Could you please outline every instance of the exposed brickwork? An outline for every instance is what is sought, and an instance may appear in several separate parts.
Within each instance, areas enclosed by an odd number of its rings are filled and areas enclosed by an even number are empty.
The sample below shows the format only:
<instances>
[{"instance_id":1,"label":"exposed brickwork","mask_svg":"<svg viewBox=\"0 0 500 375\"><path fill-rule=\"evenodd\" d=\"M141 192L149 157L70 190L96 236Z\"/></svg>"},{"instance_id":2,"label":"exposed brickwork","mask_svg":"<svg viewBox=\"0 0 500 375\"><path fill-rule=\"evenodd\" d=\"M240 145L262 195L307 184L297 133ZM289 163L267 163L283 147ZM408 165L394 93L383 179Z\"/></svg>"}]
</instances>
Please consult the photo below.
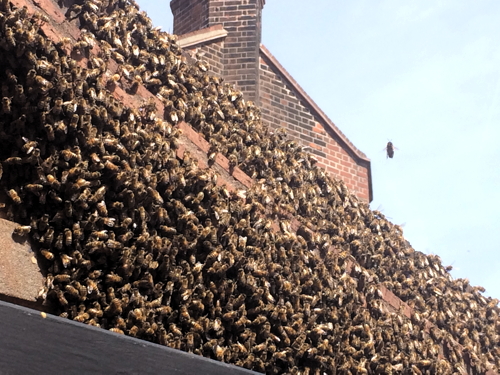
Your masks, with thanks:
<instances>
[{"instance_id":1,"label":"exposed brickwork","mask_svg":"<svg viewBox=\"0 0 500 375\"><path fill-rule=\"evenodd\" d=\"M303 146L309 147L310 151L315 154L321 166L334 176L341 178L358 197L366 201L370 201L369 180L368 169L364 166L359 164L341 143L340 139L312 112L307 103L303 102L300 97L281 75L265 57L260 58L260 102L264 121L272 128L285 128L289 136L300 141Z\"/></svg>"},{"instance_id":2,"label":"exposed brickwork","mask_svg":"<svg viewBox=\"0 0 500 375\"><path fill-rule=\"evenodd\" d=\"M209 22L218 23L222 23L228 34L225 43L223 62L225 67L224 74L226 81L233 83L243 92L246 98L258 102L259 95L258 91L259 85L258 60L261 37L261 5L259 0L245 0L239 1L227 0L225 1L210 2L210 17Z\"/></svg>"},{"instance_id":3,"label":"exposed brickwork","mask_svg":"<svg viewBox=\"0 0 500 375\"><path fill-rule=\"evenodd\" d=\"M221 49L223 56L221 62L224 68L222 72L226 81L234 85L241 90L247 99L259 102L259 86L258 61L261 37L261 15L263 4L262 0L175 0L170 3L174 17L174 34L185 34L203 28L221 24L228 32Z\"/></svg>"},{"instance_id":4,"label":"exposed brickwork","mask_svg":"<svg viewBox=\"0 0 500 375\"><path fill-rule=\"evenodd\" d=\"M224 65L222 61L223 55L224 41L217 41L215 42L209 42L197 45L194 49L203 54L202 59L206 61L210 64L210 70L214 75L219 76L224 76Z\"/></svg>"},{"instance_id":5,"label":"exposed brickwork","mask_svg":"<svg viewBox=\"0 0 500 375\"><path fill-rule=\"evenodd\" d=\"M173 33L179 35L202 29L209 26L208 21L208 4L207 0L173 0L170 5L174 18L174 22Z\"/></svg>"}]
</instances>

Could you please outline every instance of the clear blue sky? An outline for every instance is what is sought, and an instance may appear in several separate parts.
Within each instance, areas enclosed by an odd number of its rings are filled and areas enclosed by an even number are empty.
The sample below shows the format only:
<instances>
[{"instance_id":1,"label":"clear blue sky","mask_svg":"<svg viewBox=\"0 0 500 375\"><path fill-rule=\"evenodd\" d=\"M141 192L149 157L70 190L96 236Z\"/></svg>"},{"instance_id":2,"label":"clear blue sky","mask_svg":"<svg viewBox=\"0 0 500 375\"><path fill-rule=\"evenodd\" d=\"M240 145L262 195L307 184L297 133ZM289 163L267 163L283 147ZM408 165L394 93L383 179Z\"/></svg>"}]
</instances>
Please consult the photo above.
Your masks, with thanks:
<instances>
[{"instance_id":1,"label":"clear blue sky","mask_svg":"<svg viewBox=\"0 0 500 375\"><path fill-rule=\"evenodd\" d=\"M267 0L263 12L262 42L351 141L371 159L374 197L371 208L380 210L396 224L403 224L405 236L416 250L439 255L445 265L453 265L452 276L467 277L473 285L483 285L488 296L500 297L500 0L414 0L348 1L317 0L305 2L301 0ZM139 5L148 12L154 23L170 33L173 27L169 1L139 0ZM397 148L394 159L386 159L383 149L390 139Z\"/></svg>"}]
</instances>

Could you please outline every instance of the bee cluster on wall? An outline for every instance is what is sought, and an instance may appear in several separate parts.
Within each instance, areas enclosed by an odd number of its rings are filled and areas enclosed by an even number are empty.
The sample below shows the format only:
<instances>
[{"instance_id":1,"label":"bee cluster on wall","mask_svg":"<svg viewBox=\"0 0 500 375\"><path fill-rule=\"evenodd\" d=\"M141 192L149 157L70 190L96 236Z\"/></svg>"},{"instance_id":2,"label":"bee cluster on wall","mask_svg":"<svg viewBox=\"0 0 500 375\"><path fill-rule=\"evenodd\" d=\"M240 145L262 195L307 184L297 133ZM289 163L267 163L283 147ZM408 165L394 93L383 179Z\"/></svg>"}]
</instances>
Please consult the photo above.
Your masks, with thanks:
<instances>
[{"instance_id":1,"label":"bee cluster on wall","mask_svg":"<svg viewBox=\"0 0 500 375\"><path fill-rule=\"evenodd\" d=\"M349 193L343 182L332 178L315 165L315 159L280 131L272 132L261 124L259 109L219 78L210 75L207 64L197 58L190 64L172 36L152 27L151 21L132 0L80 1L71 6L65 15L79 23L82 37L73 45L66 39L54 44L38 30L49 18L0 1L0 81L1 85L0 136L1 186L7 218L21 224L13 235L31 237L47 265L46 287L41 294L64 317L269 374L380 373L452 374L466 371L461 349L465 350L476 373L500 368L498 301L483 296L481 287L472 287L463 279L453 280L439 258L414 251L404 238L401 229ZM236 194L217 184L217 174L210 169L201 169L187 151L179 160L175 151L179 146L178 121L187 121L210 142L209 163L219 152L257 181L247 192ZM128 80L131 95L142 84L165 105L165 118L159 117L152 101L137 109L124 107L106 88L119 82ZM413 308L411 318L384 308L379 287L383 285ZM68 47L88 57L88 67L83 68L67 54ZM118 73L108 78L107 66L110 59L120 63ZM301 222L298 231L292 229L290 216ZM280 231L273 230L272 221L280 219ZM349 269L350 254L358 263ZM99 56L89 52L97 44Z\"/></svg>"}]
</instances>

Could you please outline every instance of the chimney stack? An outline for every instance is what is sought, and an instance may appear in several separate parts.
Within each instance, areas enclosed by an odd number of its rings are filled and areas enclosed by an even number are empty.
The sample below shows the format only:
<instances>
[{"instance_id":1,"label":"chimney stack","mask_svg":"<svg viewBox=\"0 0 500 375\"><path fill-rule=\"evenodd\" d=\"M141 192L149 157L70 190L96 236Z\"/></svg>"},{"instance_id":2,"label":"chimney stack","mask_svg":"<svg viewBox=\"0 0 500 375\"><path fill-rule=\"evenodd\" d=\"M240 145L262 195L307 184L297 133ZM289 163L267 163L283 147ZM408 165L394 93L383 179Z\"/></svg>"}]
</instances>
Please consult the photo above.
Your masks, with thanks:
<instances>
[{"instance_id":1,"label":"chimney stack","mask_svg":"<svg viewBox=\"0 0 500 375\"><path fill-rule=\"evenodd\" d=\"M223 69L222 74L226 81L233 84L242 91L246 99L259 102L259 52L261 40L261 13L266 0L172 0L170 4L174 18L174 34L181 35L197 31L217 25L221 25L228 32L221 47Z\"/></svg>"}]
</instances>

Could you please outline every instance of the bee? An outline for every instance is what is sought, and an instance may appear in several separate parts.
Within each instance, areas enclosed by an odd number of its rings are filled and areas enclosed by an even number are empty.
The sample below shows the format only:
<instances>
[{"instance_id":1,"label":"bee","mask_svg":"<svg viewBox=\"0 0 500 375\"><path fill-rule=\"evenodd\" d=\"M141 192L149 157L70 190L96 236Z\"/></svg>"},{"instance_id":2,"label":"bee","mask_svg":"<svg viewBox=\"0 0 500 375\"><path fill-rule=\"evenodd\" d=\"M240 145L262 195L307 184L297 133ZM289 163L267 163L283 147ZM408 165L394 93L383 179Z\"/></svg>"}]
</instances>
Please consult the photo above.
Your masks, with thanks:
<instances>
[{"instance_id":1,"label":"bee","mask_svg":"<svg viewBox=\"0 0 500 375\"><path fill-rule=\"evenodd\" d=\"M71 276L67 274L59 274L54 277L54 281L58 283L69 283L71 280Z\"/></svg>"},{"instance_id":2,"label":"bee","mask_svg":"<svg viewBox=\"0 0 500 375\"><path fill-rule=\"evenodd\" d=\"M64 235L61 231L61 233L59 233L57 237L54 245L56 249L61 250L63 249L64 243Z\"/></svg>"},{"instance_id":3,"label":"bee","mask_svg":"<svg viewBox=\"0 0 500 375\"><path fill-rule=\"evenodd\" d=\"M95 317L100 318L103 316L103 311L101 310L99 305L97 303L97 307L94 307L87 310L87 312L91 317Z\"/></svg>"},{"instance_id":4,"label":"bee","mask_svg":"<svg viewBox=\"0 0 500 375\"><path fill-rule=\"evenodd\" d=\"M92 279L88 278L86 281L87 287L87 294L92 294L94 291L98 292L98 286L96 282Z\"/></svg>"},{"instance_id":5,"label":"bee","mask_svg":"<svg viewBox=\"0 0 500 375\"><path fill-rule=\"evenodd\" d=\"M19 226L14 229L14 234L18 236L25 236L30 233L31 229L31 226L29 225L25 226Z\"/></svg>"},{"instance_id":6,"label":"bee","mask_svg":"<svg viewBox=\"0 0 500 375\"><path fill-rule=\"evenodd\" d=\"M108 232L107 230L104 230L100 231L95 231L91 233L92 237L96 238L99 240L105 240L109 238Z\"/></svg>"},{"instance_id":7,"label":"bee","mask_svg":"<svg viewBox=\"0 0 500 375\"><path fill-rule=\"evenodd\" d=\"M4 34L7 41L8 46L12 48L16 46L16 42L14 36L14 34L11 28L9 27L7 27Z\"/></svg>"},{"instance_id":8,"label":"bee","mask_svg":"<svg viewBox=\"0 0 500 375\"><path fill-rule=\"evenodd\" d=\"M106 246L112 249L121 249L123 246L121 242L113 240L112 241L111 239L106 242Z\"/></svg>"},{"instance_id":9,"label":"bee","mask_svg":"<svg viewBox=\"0 0 500 375\"><path fill-rule=\"evenodd\" d=\"M78 154L73 152L73 151L66 149L61 151L61 154L64 160L74 162L76 163L80 161L81 160L81 156Z\"/></svg>"},{"instance_id":10,"label":"bee","mask_svg":"<svg viewBox=\"0 0 500 375\"><path fill-rule=\"evenodd\" d=\"M116 74L118 73L114 74L108 79L108 85L110 85L112 87L116 86L118 82L119 82L121 78L120 74Z\"/></svg>"},{"instance_id":11,"label":"bee","mask_svg":"<svg viewBox=\"0 0 500 375\"><path fill-rule=\"evenodd\" d=\"M7 97L3 97L2 100L2 109L4 114L10 114L11 112L11 99Z\"/></svg>"},{"instance_id":12,"label":"bee","mask_svg":"<svg viewBox=\"0 0 500 375\"><path fill-rule=\"evenodd\" d=\"M124 279L120 276L112 272L108 274L107 274L105 278L105 282L108 283L121 283L123 280Z\"/></svg>"},{"instance_id":13,"label":"bee","mask_svg":"<svg viewBox=\"0 0 500 375\"><path fill-rule=\"evenodd\" d=\"M79 120L80 120L80 116L78 114L74 113L71 118L69 125L69 127L73 129L77 128Z\"/></svg>"},{"instance_id":14,"label":"bee","mask_svg":"<svg viewBox=\"0 0 500 375\"><path fill-rule=\"evenodd\" d=\"M46 124L45 123L44 128L47 134L47 139L50 141L54 141L55 139L55 134L53 126L50 124Z\"/></svg>"},{"instance_id":15,"label":"bee","mask_svg":"<svg viewBox=\"0 0 500 375\"><path fill-rule=\"evenodd\" d=\"M107 217L108 216L108 212L105 201L103 199L101 202L97 203L97 208L99 215L103 217Z\"/></svg>"},{"instance_id":16,"label":"bee","mask_svg":"<svg viewBox=\"0 0 500 375\"><path fill-rule=\"evenodd\" d=\"M37 75L35 78L35 83L44 94L48 92L53 86L50 82L41 76Z\"/></svg>"},{"instance_id":17,"label":"bee","mask_svg":"<svg viewBox=\"0 0 500 375\"><path fill-rule=\"evenodd\" d=\"M385 149L387 153L386 158L393 158L394 154L394 150L397 149L390 140L387 144Z\"/></svg>"},{"instance_id":18,"label":"bee","mask_svg":"<svg viewBox=\"0 0 500 375\"><path fill-rule=\"evenodd\" d=\"M4 163L7 165L20 165L23 163L23 159L21 157L13 156L15 157L10 157L4 160Z\"/></svg>"},{"instance_id":19,"label":"bee","mask_svg":"<svg viewBox=\"0 0 500 375\"><path fill-rule=\"evenodd\" d=\"M88 42L84 40L80 40L73 45L73 50L76 51L83 52L85 53L90 47L89 43Z\"/></svg>"},{"instance_id":20,"label":"bee","mask_svg":"<svg viewBox=\"0 0 500 375\"><path fill-rule=\"evenodd\" d=\"M106 315L113 316L120 315L122 312L122 304L121 300L117 298L113 298L110 303L105 309L104 312Z\"/></svg>"},{"instance_id":21,"label":"bee","mask_svg":"<svg viewBox=\"0 0 500 375\"><path fill-rule=\"evenodd\" d=\"M74 317L73 320L77 321L78 322L83 323L90 319L90 318L89 314L85 312L86 313L82 313Z\"/></svg>"},{"instance_id":22,"label":"bee","mask_svg":"<svg viewBox=\"0 0 500 375\"><path fill-rule=\"evenodd\" d=\"M130 94L135 95L137 92L139 88L139 87L143 82L141 76L137 75L136 75L133 80L131 85L129 89Z\"/></svg>"},{"instance_id":23,"label":"bee","mask_svg":"<svg viewBox=\"0 0 500 375\"><path fill-rule=\"evenodd\" d=\"M18 104L23 105L26 103L26 96L24 93L24 87L21 85L16 85L14 89L14 93L13 102Z\"/></svg>"},{"instance_id":24,"label":"bee","mask_svg":"<svg viewBox=\"0 0 500 375\"><path fill-rule=\"evenodd\" d=\"M45 176L46 181L47 181L53 190L59 191L61 184L52 174L49 174Z\"/></svg>"},{"instance_id":25,"label":"bee","mask_svg":"<svg viewBox=\"0 0 500 375\"><path fill-rule=\"evenodd\" d=\"M89 199L89 203L94 204L100 201L104 198L107 189L105 185L104 185L100 187L93 196Z\"/></svg>"},{"instance_id":26,"label":"bee","mask_svg":"<svg viewBox=\"0 0 500 375\"><path fill-rule=\"evenodd\" d=\"M136 308L132 310L131 309L128 316L130 320L141 321L145 321L146 319L146 317L143 311L145 309L141 308Z\"/></svg>"},{"instance_id":27,"label":"bee","mask_svg":"<svg viewBox=\"0 0 500 375\"><path fill-rule=\"evenodd\" d=\"M44 257L45 258L50 261L54 259L54 254L48 250L44 249L39 250Z\"/></svg>"},{"instance_id":28,"label":"bee","mask_svg":"<svg viewBox=\"0 0 500 375\"><path fill-rule=\"evenodd\" d=\"M115 164L108 160L107 160L104 165L104 167L112 172L118 173L120 169L119 168L119 167L115 165Z\"/></svg>"},{"instance_id":29,"label":"bee","mask_svg":"<svg viewBox=\"0 0 500 375\"><path fill-rule=\"evenodd\" d=\"M83 232L78 222L77 222L75 223L74 223L72 228L73 238L78 241L82 239L83 239Z\"/></svg>"},{"instance_id":30,"label":"bee","mask_svg":"<svg viewBox=\"0 0 500 375\"><path fill-rule=\"evenodd\" d=\"M71 264L71 262L73 259L73 258L66 254L62 254L60 255L61 261L62 263L64 268L68 268ZM69 246L68 244L67 246ZM71 231L70 232L71 234Z\"/></svg>"},{"instance_id":31,"label":"bee","mask_svg":"<svg viewBox=\"0 0 500 375\"><path fill-rule=\"evenodd\" d=\"M12 201L17 205L20 205L22 202L22 200L15 189L11 189L7 191L7 194Z\"/></svg>"},{"instance_id":32,"label":"bee","mask_svg":"<svg viewBox=\"0 0 500 375\"><path fill-rule=\"evenodd\" d=\"M74 299L79 299L80 297L78 290L73 286L71 284L67 284L65 287L65 290L68 295L69 296Z\"/></svg>"}]
</instances>

